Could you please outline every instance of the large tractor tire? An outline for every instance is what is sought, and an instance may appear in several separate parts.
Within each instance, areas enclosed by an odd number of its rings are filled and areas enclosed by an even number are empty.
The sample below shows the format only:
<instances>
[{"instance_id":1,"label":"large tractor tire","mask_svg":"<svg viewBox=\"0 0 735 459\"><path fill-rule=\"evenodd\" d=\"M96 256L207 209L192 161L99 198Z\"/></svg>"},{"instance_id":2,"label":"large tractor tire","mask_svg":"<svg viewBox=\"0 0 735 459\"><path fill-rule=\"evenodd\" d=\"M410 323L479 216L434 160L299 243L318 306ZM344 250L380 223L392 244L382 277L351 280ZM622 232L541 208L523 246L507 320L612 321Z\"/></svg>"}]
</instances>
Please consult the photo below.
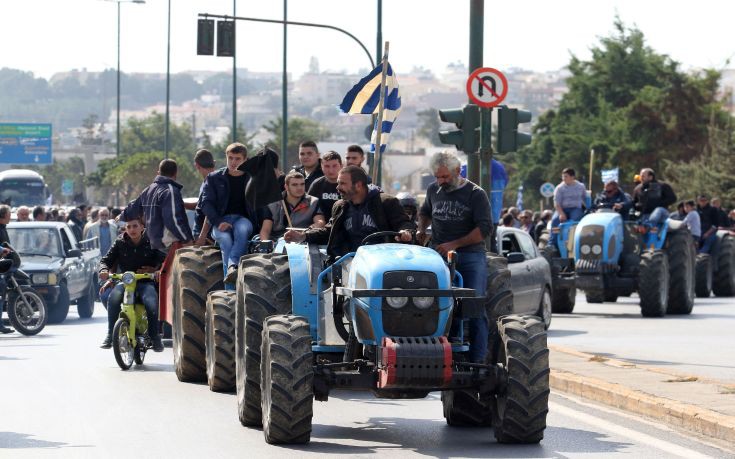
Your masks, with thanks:
<instances>
[{"instance_id":1,"label":"large tractor tire","mask_svg":"<svg viewBox=\"0 0 735 459\"><path fill-rule=\"evenodd\" d=\"M287 254L247 254L241 259L238 273L236 319L236 345L235 349L236 361L236 387L238 403L238 414L241 423L246 426L260 426L262 422L261 399L261 343L264 320L270 316L291 313L291 285L290 272Z\"/></svg>"},{"instance_id":2,"label":"large tractor tire","mask_svg":"<svg viewBox=\"0 0 735 459\"><path fill-rule=\"evenodd\" d=\"M548 262L552 271L552 280L551 303L553 313L561 313L565 314L572 313L574 309L576 301L576 287L566 288L561 288L554 286L553 263L553 258L558 258L560 255L557 247L549 245L549 235L548 231L544 231L540 236L538 245L541 252Z\"/></svg>"},{"instance_id":3,"label":"large tractor tire","mask_svg":"<svg viewBox=\"0 0 735 459\"><path fill-rule=\"evenodd\" d=\"M586 302L592 304L598 304L604 302L604 294L603 290L586 290L585 293Z\"/></svg>"},{"instance_id":4,"label":"large tractor tire","mask_svg":"<svg viewBox=\"0 0 735 459\"><path fill-rule=\"evenodd\" d=\"M312 341L309 324L305 318L291 315L278 315L266 318L263 326L261 352L262 424L266 442L270 444L301 444L309 442L312 426L314 392L313 388L314 362L311 345Z\"/></svg>"},{"instance_id":5,"label":"large tractor tire","mask_svg":"<svg viewBox=\"0 0 735 459\"><path fill-rule=\"evenodd\" d=\"M639 269L638 290L640 301L641 314L645 317L663 317L666 313L669 296L669 268L666 253L659 251L649 251L642 254Z\"/></svg>"},{"instance_id":6,"label":"large tractor tire","mask_svg":"<svg viewBox=\"0 0 735 459\"><path fill-rule=\"evenodd\" d=\"M695 279L695 293L698 298L709 298L712 291L713 276L712 269L712 261L709 254L698 254L696 258Z\"/></svg>"},{"instance_id":7,"label":"large tractor tire","mask_svg":"<svg viewBox=\"0 0 735 459\"><path fill-rule=\"evenodd\" d=\"M500 339L502 344L500 348L500 361L505 365L507 381L502 386L501 392L496 395L494 415L494 431L497 441L501 443L537 443L543 438L548 411L549 385L549 351L547 345L547 335L543 324L536 316L524 315L512 315L501 318L498 323Z\"/></svg>"},{"instance_id":8,"label":"large tractor tire","mask_svg":"<svg viewBox=\"0 0 735 459\"><path fill-rule=\"evenodd\" d=\"M716 269L713 280L713 291L716 296L726 297L735 296L735 238L725 235L719 242L716 255Z\"/></svg>"},{"instance_id":9,"label":"large tractor tire","mask_svg":"<svg viewBox=\"0 0 735 459\"><path fill-rule=\"evenodd\" d=\"M500 317L513 313L513 297L510 279L510 271L505 257L489 254L487 258L488 268L486 313L490 330L489 335L487 362L493 364L497 362L499 342L496 322ZM460 427L471 426L490 426L492 422L492 413L490 400L481 399L478 392L463 390L455 391L444 391L441 396L444 416L448 425Z\"/></svg>"},{"instance_id":10,"label":"large tractor tire","mask_svg":"<svg viewBox=\"0 0 735 459\"><path fill-rule=\"evenodd\" d=\"M215 392L229 392L234 390L235 386L235 325L236 291L215 291L210 293L207 298L205 317L206 353L207 383L210 389Z\"/></svg>"},{"instance_id":11,"label":"large tractor tire","mask_svg":"<svg viewBox=\"0 0 735 459\"><path fill-rule=\"evenodd\" d=\"M206 361L205 324L206 298L209 292L223 289L223 270L220 250L214 247L187 247L178 250L175 257L171 274L173 281L173 290L171 294L173 306L173 350L175 373L181 382L207 382Z\"/></svg>"},{"instance_id":12,"label":"large tractor tire","mask_svg":"<svg viewBox=\"0 0 735 459\"><path fill-rule=\"evenodd\" d=\"M695 293L695 274L696 252L692 240L691 234L685 227L670 231L666 239L666 249L669 266L669 295L667 309L667 314L691 314L694 305Z\"/></svg>"}]
</instances>

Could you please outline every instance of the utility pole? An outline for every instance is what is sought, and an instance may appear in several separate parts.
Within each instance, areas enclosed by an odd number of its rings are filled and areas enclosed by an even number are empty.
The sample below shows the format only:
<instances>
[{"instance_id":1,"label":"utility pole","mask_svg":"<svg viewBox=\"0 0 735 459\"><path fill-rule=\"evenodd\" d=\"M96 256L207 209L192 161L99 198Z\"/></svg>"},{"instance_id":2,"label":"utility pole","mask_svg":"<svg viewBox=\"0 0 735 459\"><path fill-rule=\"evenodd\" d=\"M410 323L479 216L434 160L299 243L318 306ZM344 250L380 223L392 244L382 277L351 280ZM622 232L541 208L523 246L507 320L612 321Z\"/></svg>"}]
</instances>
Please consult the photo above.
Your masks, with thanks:
<instances>
[{"instance_id":1,"label":"utility pole","mask_svg":"<svg viewBox=\"0 0 735 459\"><path fill-rule=\"evenodd\" d=\"M232 143L237 142L237 87L236 89L237 81L236 52L236 30L234 18L233 20L233 56L232 54L233 62L233 84L232 107ZM233 18L236 16L236 0L233 0Z\"/></svg>"},{"instance_id":2,"label":"utility pole","mask_svg":"<svg viewBox=\"0 0 735 459\"><path fill-rule=\"evenodd\" d=\"M289 161L287 148L288 144L288 88L287 65L287 0L283 0L283 35L282 90L282 137L281 141L282 167L284 171L287 171L291 164Z\"/></svg>"},{"instance_id":3,"label":"utility pole","mask_svg":"<svg viewBox=\"0 0 735 459\"><path fill-rule=\"evenodd\" d=\"M166 97L165 120L165 141L164 143L165 159L168 159L170 147L170 41L171 19L171 0L168 0L167 25L167 57L166 80Z\"/></svg>"},{"instance_id":4,"label":"utility pole","mask_svg":"<svg viewBox=\"0 0 735 459\"><path fill-rule=\"evenodd\" d=\"M482 67L483 63L483 47L484 25L484 0L470 0L470 23L469 46L469 75L475 70ZM467 178L471 181L481 186L487 186L480 182L480 155L475 152L466 152L468 160L467 173ZM491 145L488 138L488 146Z\"/></svg>"}]
</instances>

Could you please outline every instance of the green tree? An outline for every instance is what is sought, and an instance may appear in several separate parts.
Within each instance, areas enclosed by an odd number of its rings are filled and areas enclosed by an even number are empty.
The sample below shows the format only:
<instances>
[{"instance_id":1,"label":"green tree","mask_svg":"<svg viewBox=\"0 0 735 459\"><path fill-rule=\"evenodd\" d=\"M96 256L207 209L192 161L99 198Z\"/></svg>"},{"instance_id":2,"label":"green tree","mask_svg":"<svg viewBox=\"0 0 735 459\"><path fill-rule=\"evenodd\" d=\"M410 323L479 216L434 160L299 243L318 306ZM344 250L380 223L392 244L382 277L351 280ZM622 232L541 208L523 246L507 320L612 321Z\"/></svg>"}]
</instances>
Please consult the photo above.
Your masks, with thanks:
<instances>
[{"instance_id":1,"label":"green tree","mask_svg":"<svg viewBox=\"0 0 735 459\"><path fill-rule=\"evenodd\" d=\"M141 119L132 117L121 130L120 141L120 152L121 156L131 155L139 152L164 151L165 134L165 116L154 111L150 116ZM171 122L169 127L170 139L170 152L180 155L193 157L196 149L196 145L193 138L191 125L187 123L177 124Z\"/></svg>"},{"instance_id":2,"label":"green tree","mask_svg":"<svg viewBox=\"0 0 735 459\"><path fill-rule=\"evenodd\" d=\"M417 116L419 121L418 135L425 138L429 139L432 145L438 146L442 145L438 135L441 128L441 123L439 117L438 110L433 108L428 109L417 112Z\"/></svg>"},{"instance_id":3,"label":"green tree","mask_svg":"<svg viewBox=\"0 0 735 459\"><path fill-rule=\"evenodd\" d=\"M308 140L312 140L318 142L327 138L331 135L327 129L317 122L306 118L294 117L288 119L288 130L287 149L288 159L298 158L298 147L301 142ZM282 128L282 117L278 118L267 123L264 128L271 136L266 143L277 151L281 150ZM285 165L284 169L290 166Z\"/></svg>"},{"instance_id":4,"label":"green tree","mask_svg":"<svg viewBox=\"0 0 735 459\"><path fill-rule=\"evenodd\" d=\"M708 125L723 129L730 117L723 111L717 95L720 74L712 69L689 74L680 70L678 63L648 47L640 30L626 27L620 19L616 19L614 35L600 39L599 45L592 48L592 59L584 61L573 56L568 67L571 75L567 81L568 91L561 100L558 108L541 116L534 129L534 141L530 146L508 158L518 172L513 175L509 189L524 181L530 200L538 199L538 182L547 180L557 184L560 171L565 167L574 167L578 172L578 178L587 184L590 150L595 149L594 192L601 188L599 171L603 168L620 167L622 185L627 187L629 177L642 167L652 167L665 179L667 165L679 162L687 162L699 156L709 144ZM543 174L539 175L539 165L544 166Z\"/></svg>"},{"instance_id":5,"label":"green tree","mask_svg":"<svg viewBox=\"0 0 735 459\"><path fill-rule=\"evenodd\" d=\"M222 161L224 157L224 153L226 149L232 142L232 129L230 128L226 137L219 142L213 144L208 134L203 131L203 139L202 148L208 149L219 163L225 165ZM244 128L242 124L238 124L236 138L238 142L244 144L248 150L249 154L255 152L258 147L260 147L253 143L254 134L249 134Z\"/></svg>"}]
</instances>

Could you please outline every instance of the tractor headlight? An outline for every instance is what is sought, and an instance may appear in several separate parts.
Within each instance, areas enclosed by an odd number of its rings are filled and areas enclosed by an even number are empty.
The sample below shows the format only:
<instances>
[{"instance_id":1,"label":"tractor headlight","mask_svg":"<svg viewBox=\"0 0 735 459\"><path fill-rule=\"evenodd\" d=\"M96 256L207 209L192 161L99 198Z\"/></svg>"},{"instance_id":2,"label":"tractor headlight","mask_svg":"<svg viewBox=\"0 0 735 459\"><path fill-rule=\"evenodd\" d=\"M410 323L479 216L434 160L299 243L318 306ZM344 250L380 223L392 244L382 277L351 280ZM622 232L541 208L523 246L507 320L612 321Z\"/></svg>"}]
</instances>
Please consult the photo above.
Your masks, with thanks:
<instances>
[{"instance_id":1,"label":"tractor headlight","mask_svg":"<svg viewBox=\"0 0 735 459\"><path fill-rule=\"evenodd\" d=\"M135 275L131 272L127 272L123 274L122 279L123 284L128 285L132 284L135 280Z\"/></svg>"},{"instance_id":2,"label":"tractor headlight","mask_svg":"<svg viewBox=\"0 0 735 459\"><path fill-rule=\"evenodd\" d=\"M393 308L398 309L404 307L407 303L409 298L405 297L386 297L386 300L389 306ZM399 288L393 288L393 290L402 290Z\"/></svg>"},{"instance_id":3,"label":"tractor headlight","mask_svg":"<svg viewBox=\"0 0 735 459\"><path fill-rule=\"evenodd\" d=\"M582 245L580 250L583 255L587 255L589 254L591 250L590 246L585 244L586 245Z\"/></svg>"},{"instance_id":4,"label":"tractor headlight","mask_svg":"<svg viewBox=\"0 0 735 459\"><path fill-rule=\"evenodd\" d=\"M426 309L430 307L433 303L435 298L431 297L414 297L412 300L415 306L419 308L420 309Z\"/></svg>"},{"instance_id":5,"label":"tractor headlight","mask_svg":"<svg viewBox=\"0 0 735 459\"><path fill-rule=\"evenodd\" d=\"M47 273L42 273L44 274L33 274L31 279L33 284L48 284L49 277Z\"/></svg>"},{"instance_id":6,"label":"tractor headlight","mask_svg":"<svg viewBox=\"0 0 735 459\"><path fill-rule=\"evenodd\" d=\"M597 244L592 247L592 253L596 255L600 255L602 251L602 247L599 245Z\"/></svg>"}]
</instances>

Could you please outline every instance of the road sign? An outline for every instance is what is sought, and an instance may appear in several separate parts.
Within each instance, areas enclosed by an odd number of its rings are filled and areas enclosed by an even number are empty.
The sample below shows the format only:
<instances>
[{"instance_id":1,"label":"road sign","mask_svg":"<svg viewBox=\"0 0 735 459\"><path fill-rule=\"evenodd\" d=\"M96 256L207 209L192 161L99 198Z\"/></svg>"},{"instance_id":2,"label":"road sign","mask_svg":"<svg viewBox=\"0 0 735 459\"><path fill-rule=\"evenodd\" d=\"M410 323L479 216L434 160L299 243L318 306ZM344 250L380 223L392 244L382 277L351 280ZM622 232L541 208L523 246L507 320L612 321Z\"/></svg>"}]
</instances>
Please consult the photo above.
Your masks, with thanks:
<instances>
[{"instance_id":1,"label":"road sign","mask_svg":"<svg viewBox=\"0 0 735 459\"><path fill-rule=\"evenodd\" d=\"M466 86L468 96L476 105L486 108L490 108L499 105L506 97L508 90L508 83L506 77L498 70L491 68L479 68L470 74Z\"/></svg>"},{"instance_id":2,"label":"road sign","mask_svg":"<svg viewBox=\"0 0 735 459\"><path fill-rule=\"evenodd\" d=\"M73 195L74 191L74 181L70 179L64 179L62 182L61 191L63 196L67 196L68 197Z\"/></svg>"},{"instance_id":3,"label":"road sign","mask_svg":"<svg viewBox=\"0 0 735 459\"><path fill-rule=\"evenodd\" d=\"M555 188L553 184L547 182L543 184L542 184L539 190L541 195L546 198L549 198L553 196Z\"/></svg>"},{"instance_id":4,"label":"road sign","mask_svg":"<svg viewBox=\"0 0 735 459\"><path fill-rule=\"evenodd\" d=\"M52 157L51 124L21 123L0 123L0 163L7 164L52 164Z\"/></svg>"}]
</instances>

